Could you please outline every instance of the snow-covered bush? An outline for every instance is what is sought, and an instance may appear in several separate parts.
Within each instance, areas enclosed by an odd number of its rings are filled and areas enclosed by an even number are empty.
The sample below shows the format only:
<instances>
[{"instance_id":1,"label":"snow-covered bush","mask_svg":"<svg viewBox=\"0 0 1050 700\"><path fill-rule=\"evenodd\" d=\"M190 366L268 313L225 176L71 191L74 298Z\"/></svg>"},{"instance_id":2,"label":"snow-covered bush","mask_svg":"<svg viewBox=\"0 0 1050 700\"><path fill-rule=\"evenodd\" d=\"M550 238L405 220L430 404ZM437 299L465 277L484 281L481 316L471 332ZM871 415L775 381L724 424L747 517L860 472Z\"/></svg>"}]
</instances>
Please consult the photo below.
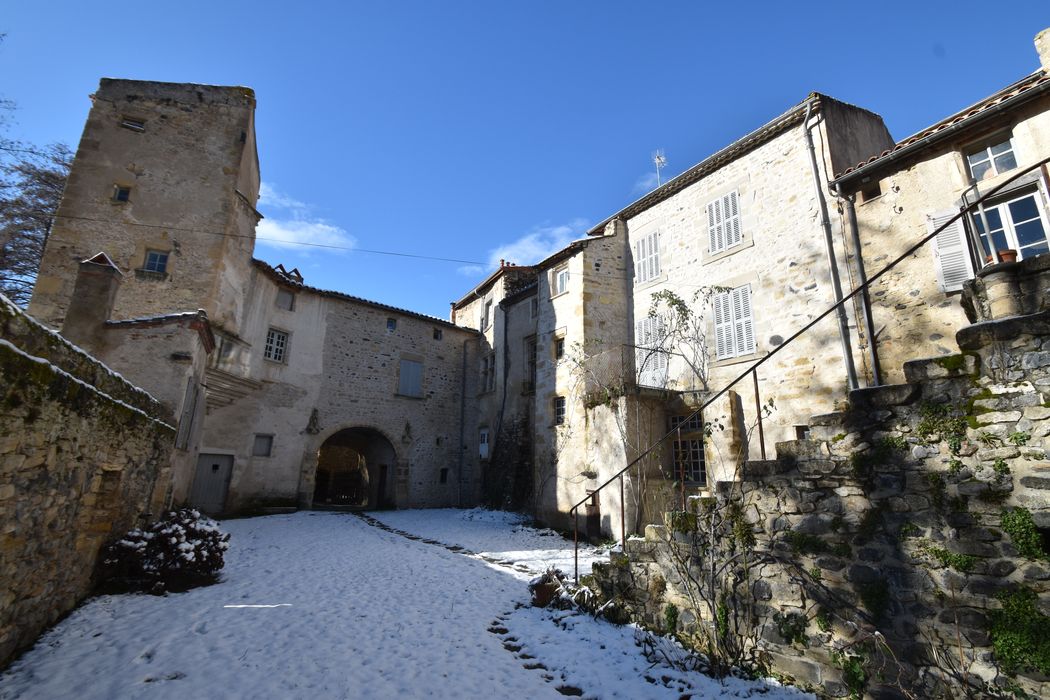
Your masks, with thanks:
<instances>
[{"instance_id":1,"label":"snow-covered bush","mask_svg":"<svg viewBox=\"0 0 1050 700\"><path fill-rule=\"evenodd\" d=\"M228 547L230 535L221 531L216 522L205 517L192 508L172 512L146 529L134 529L107 547L103 553L101 571L103 587L120 589L147 590L158 593L168 590L180 590L215 582L218 572L224 566L224 553Z\"/></svg>"}]
</instances>

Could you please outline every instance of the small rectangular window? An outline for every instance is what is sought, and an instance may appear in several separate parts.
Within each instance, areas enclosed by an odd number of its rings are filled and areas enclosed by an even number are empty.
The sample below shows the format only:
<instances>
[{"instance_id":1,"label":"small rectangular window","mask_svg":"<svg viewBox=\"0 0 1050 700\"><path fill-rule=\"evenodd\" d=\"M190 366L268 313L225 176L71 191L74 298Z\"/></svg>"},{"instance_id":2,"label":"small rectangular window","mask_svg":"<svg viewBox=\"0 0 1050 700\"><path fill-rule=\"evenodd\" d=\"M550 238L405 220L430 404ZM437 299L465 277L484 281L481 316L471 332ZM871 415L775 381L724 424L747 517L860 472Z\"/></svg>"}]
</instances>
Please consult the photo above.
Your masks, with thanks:
<instances>
[{"instance_id":1,"label":"small rectangular window","mask_svg":"<svg viewBox=\"0 0 1050 700\"><path fill-rule=\"evenodd\" d=\"M488 459L489 455L489 428L479 428L479 457L482 459Z\"/></svg>"},{"instance_id":2,"label":"small rectangular window","mask_svg":"<svg viewBox=\"0 0 1050 700\"><path fill-rule=\"evenodd\" d=\"M486 301L483 307L480 327L482 331L488 329L492 322L492 301Z\"/></svg>"},{"instance_id":3,"label":"small rectangular window","mask_svg":"<svg viewBox=\"0 0 1050 700\"><path fill-rule=\"evenodd\" d=\"M159 251L149 250L147 252L143 270L150 272L161 273L165 273L168 260L169 253L164 251Z\"/></svg>"},{"instance_id":4,"label":"small rectangular window","mask_svg":"<svg viewBox=\"0 0 1050 700\"><path fill-rule=\"evenodd\" d=\"M556 337L554 343L555 353L555 359L559 360L564 358L565 354L565 342L566 342L564 337Z\"/></svg>"},{"instance_id":5,"label":"small rectangular window","mask_svg":"<svg viewBox=\"0 0 1050 700\"><path fill-rule=\"evenodd\" d=\"M124 116L121 121L119 126L137 132L144 132L145 124L144 120Z\"/></svg>"},{"instance_id":6,"label":"small rectangular window","mask_svg":"<svg viewBox=\"0 0 1050 700\"><path fill-rule=\"evenodd\" d=\"M439 475L439 484L446 484L448 480L448 476L449 470L448 468L441 468Z\"/></svg>"},{"instance_id":7,"label":"small rectangular window","mask_svg":"<svg viewBox=\"0 0 1050 700\"><path fill-rule=\"evenodd\" d=\"M112 199L116 202L126 202L130 201L130 194L131 188L125 186L115 185Z\"/></svg>"},{"instance_id":8,"label":"small rectangular window","mask_svg":"<svg viewBox=\"0 0 1050 700\"><path fill-rule=\"evenodd\" d=\"M569 282L569 272L567 264L558 267L552 272L551 283L551 297L556 296L567 291Z\"/></svg>"},{"instance_id":9,"label":"small rectangular window","mask_svg":"<svg viewBox=\"0 0 1050 700\"><path fill-rule=\"evenodd\" d=\"M866 202L881 196L882 192L880 182L877 181L867 184L861 189L860 198L861 203Z\"/></svg>"},{"instance_id":10,"label":"small rectangular window","mask_svg":"<svg viewBox=\"0 0 1050 700\"><path fill-rule=\"evenodd\" d=\"M534 319L538 317L538 299L534 297L530 301L530 319Z\"/></svg>"},{"instance_id":11,"label":"small rectangular window","mask_svg":"<svg viewBox=\"0 0 1050 700\"><path fill-rule=\"evenodd\" d=\"M270 434L255 434L252 451L252 456L263 457L270 457L272 453L274 435Z\"/></svg>"},{"instance_id":12,"label":"small rectangular window","mask_svg":"<svg viewBox=\"0 0 1050 700\"><path fill-rule=\"evenodd\" d=\"M442 329L434 328L433 331L433 340L441 340L443 337L443 333Z\"/></svg>"},{"instance_id":13,"label":"small rectangular window","mask_svg":"<svg viewBox=\"0 0 1050 700\"><path fill-rule=\"evenodd\" d=\"M561 425L565 423L566 415L566 397L561 396L557 396L553 399L554 419L555 425Z\"/></svg>"},{"instance_id":14,"label":"small rectangular window","mask_svg":"<svg viewBox=\"0 0 1050 700\"><path fill-rule=\"evenodd\" d=\"M1016 168L1017 164L1011 136L1001 137L994 143L985 145L978 149L968 151L966 155L967 162L971 175L976 182Z\"/></svg>"},{"instance_id":15,"label":"small rectangular window","mask_svg":"<svg viewBox=\"0 0 1050 700\"><path fill-rule=\"evenodd\" d=\"M386 328L388 332L394 332L397 327L397 320L392 317L388 317L386 321Z\"/></svg>"},{"instance_id":16,"label":"small rectangular window","mask_svg":"<svg viewBox=\"0 0 1050 700\"><path fill-rule=\"evenodd\" d=\"M278 308L289 311L294 311L295 294L289 290L281 288L279 288L276 295L275 304Z\"/></svg>"},{"instance_id":17,"label":"small rectangular window","mask_svg":"<svg viewBox=\"0 0 1050 700\"><path fill-rule=\"evenodd\" d=\"M481 391L484 392L493 391L495 388L495 353L491 353L482 358L481 375L482 384Z\"/></svg>"},{"instance_id":18,"label":"small rectangular window","mask_svg":"<svg viewBox=\"0 0 1050 700\"><path fill-rule=\"evenodd\" d=\"M412 360L402 359L400 363L398 394L411 397L422 397L422 384L423 366L421 362Z\"/></svg>"},{"instance_id":19,"label":"small rectangular window","mask_svg":"<svg viewBox=\"0 0 1050 700\"><path fill-rule=\"evenodd\" d=\"M289 334L285 332L272 328L271 327L268 331L264 348L264 358L275 362L284 363L286 360L288 345Z\"/></svg>"}]
</instances>

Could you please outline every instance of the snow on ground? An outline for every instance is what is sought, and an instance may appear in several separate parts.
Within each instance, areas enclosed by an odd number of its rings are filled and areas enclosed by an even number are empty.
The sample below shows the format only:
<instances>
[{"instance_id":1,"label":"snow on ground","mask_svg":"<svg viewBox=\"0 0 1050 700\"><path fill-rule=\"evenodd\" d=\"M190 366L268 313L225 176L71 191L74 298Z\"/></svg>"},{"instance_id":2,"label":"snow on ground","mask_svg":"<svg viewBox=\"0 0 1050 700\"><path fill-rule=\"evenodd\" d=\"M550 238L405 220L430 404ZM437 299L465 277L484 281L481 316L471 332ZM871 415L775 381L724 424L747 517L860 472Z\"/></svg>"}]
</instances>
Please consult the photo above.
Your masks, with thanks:
<instances>
[{"instance_id":1,"label":"snow on ground","mask_svg":"<svg viewBox=\"0 0 1050 700\"><path fill-rule=\"evenodd\" d=\"M0 677L0 700L73 697L91 699L214 697L233 698L483 698L562 698L558 689L578 688L592 698L678 698L683 692L700 697L802 697L800 692L761 682L732 681L725 686L702 676L651 667L638 652L632 627L617 627L584 615L527 607L526 569L540 571L549 563L571 568L572 544L528 528L512 516L476 511L441 510L374 514L392 527L516 564L499 566L474 556L383 530L352 514L315 512L226 521L221 525L233 535L221 584L163 597L144 595L101 596L87 602L49 632Z\"/></svg>"}]
</instances>

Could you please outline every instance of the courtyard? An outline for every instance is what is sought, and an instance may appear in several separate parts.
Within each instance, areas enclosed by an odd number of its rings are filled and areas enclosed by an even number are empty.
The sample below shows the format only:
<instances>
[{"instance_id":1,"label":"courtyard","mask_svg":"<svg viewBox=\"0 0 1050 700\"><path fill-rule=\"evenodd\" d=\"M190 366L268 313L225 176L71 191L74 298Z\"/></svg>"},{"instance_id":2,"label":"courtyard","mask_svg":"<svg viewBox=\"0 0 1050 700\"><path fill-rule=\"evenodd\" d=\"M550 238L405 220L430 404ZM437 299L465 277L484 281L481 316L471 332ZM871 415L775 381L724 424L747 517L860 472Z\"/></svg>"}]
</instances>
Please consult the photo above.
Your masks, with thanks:
<instances>
[{"instance_id":1,"label":"courtyard","mask_svg":"<svg viewBox=\"0 0 1050 700\"><path fill-rule=\"evenodd\" d=\"M449 509L379 512L365 516L336 512L310 512L223 521L222 528L233 535L220 584L166 596L108 595L90 599L47 633L0 677L0 699L23 698L324 698L469 697L554 698L569 695L597 698L761 697L776 698L809 697L771 681L716 680L651 663L641 652L635 627L618 627L577 612L530 607L527 582L550 565L572 571L573 544L551 531L529 528L518 515L496 511ZM582 571L608 552L586 547L581 556Z\"/></svg>"}]
</instances>

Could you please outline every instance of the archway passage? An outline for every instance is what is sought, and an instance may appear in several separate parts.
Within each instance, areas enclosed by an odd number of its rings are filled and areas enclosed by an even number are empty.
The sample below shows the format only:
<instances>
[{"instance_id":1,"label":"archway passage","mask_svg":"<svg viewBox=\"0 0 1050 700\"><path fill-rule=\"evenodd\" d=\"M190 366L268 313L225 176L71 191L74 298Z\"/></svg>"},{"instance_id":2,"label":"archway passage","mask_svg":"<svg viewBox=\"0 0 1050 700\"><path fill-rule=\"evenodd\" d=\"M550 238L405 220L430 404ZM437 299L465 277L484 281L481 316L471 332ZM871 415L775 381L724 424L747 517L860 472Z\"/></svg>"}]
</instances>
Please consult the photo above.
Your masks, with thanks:
<instances>
[{"instance_id":1,"label":"archway passage","mask_svg":"<svg viewBox=\"0 0 1050 700\"><path fill-rule=\"evenodd\" d=\"M376 430L365 428L348 428L335 433L324 442L319 451L313 502L315 508L333 507L394 508L394 474L396 462L396 454L389 440Z\"/></svg>"}]
</instances>

